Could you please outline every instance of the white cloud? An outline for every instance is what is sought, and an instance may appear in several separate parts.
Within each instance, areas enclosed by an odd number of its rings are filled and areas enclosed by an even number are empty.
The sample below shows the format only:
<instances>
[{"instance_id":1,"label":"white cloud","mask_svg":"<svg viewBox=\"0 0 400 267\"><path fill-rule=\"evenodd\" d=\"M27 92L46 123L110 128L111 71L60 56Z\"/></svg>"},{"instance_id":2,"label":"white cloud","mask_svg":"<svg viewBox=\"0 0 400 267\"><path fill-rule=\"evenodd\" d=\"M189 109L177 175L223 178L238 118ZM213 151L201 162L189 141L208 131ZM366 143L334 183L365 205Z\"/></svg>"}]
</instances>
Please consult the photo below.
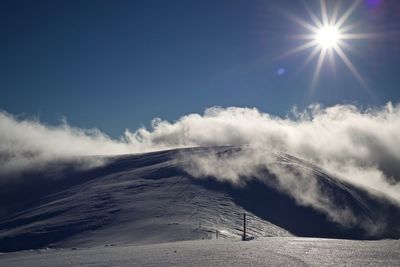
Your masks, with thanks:
<instances>
[{"instance_id":1,"label":"white cloud","mask_svg":"<svg viewBox=\"0 0 400 267\"><path fill-rule=\"evenodd\" d=\"M153 120L151 129L140 128L134 132L127 130L121 138L116 140L96 130L85 130L72 127L64 123L58 126L48 126L36 120L21 120L5 112L0 113L0 159L2 166L0 173L20 172L30 168L40 166L55 159L70 159L77 156L96 155L110 155L143 152L162 149L197 146L218 146L227 145L248 147L257 153L241 153L232 158L216 159L209 155L195 158L187 171L195 176L210 175L239 184L243 184L243 176L256 174L257 167L263 164L280 177L279 184L280 189L290 194L302 205L310 205L317 209L322 210L334 221L343 221L345 217L351 221L346 209L337 210L330 215L331 203L314 183L309 172L295 173L299 178L293 180L293 174L275 164L271 152L280 151L300 158L315 164L349 183L365 188L374 194L390 199L400 204L400 106L389 103L383 107L361 110L351 105L339 105L325 108L315 105L302 112L294 110L290 117L281 118L272 116L254 109L233 107L227 108L214 107L206 110L204 114L190 114L182 117L174 123L157 119ZM302 182L293 184L294 180Z\"/></svg>"}]
</instances>

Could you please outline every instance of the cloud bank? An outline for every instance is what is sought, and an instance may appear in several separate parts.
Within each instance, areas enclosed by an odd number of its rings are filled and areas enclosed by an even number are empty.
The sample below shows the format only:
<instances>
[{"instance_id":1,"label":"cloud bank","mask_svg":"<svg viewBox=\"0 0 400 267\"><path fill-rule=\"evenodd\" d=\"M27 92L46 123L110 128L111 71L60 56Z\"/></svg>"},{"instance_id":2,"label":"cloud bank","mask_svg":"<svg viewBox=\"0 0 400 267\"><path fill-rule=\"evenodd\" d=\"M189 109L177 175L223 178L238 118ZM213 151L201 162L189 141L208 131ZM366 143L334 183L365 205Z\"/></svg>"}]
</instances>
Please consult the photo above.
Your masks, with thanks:
<instances>
[{"instance_id":1,"label":"cloud bank","mask_svg":"<svg viewBox=\"0 0 400 267\"><path fill-rule=\"evenodd\" d=\"M277 167L275 154L283 152L312 163L343 180L354 185L361 187L378 196L400 203L400 106L389 103L384 106L362 110L352 105L338 105L324 108L316 104L302 111L294 109L290 115L283 118L264 113L256 109L232 107L227 108L215 107L207 109L203 114L189 114L174 122L157 119L153 120L150 129L142 128L135 131L126 130L122 138L114 139L95 129L88 130L76 128L64 123L58 126L46 125L35 119L20 119L5 112L0 112L0 175L20 173L33 168L37 169L55 160L70 160L90 155L113 155L144 152L172 148L207 146L245 146L249 149L228 158L218 159L211 154L189 158L190 162L184 169L195 177L210 175L239 185L245 183L243 176L259 176L257 171L262 164L279 177L279 188L293 196L301 205L309 205L324 212L334 221L352 220L346 209L330 213L331 203L317 185L307 177L312 177L309 171L289 172L287 168ZM89 161L82 165L90 166L102 163Z\"/></svg>"}]
</instances>

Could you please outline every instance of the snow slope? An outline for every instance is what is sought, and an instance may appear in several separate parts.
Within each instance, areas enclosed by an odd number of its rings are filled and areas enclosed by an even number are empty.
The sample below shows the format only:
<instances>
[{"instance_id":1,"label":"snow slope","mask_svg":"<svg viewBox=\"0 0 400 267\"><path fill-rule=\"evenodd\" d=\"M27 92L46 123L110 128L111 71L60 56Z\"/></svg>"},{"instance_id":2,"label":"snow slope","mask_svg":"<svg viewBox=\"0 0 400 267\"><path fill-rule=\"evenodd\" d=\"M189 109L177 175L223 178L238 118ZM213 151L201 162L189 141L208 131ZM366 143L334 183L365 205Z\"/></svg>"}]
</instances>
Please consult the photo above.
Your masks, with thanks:
<instances>
[{"instance_id":1,"label":"snow slope","mask_svg":"<svg viewBox=\"0 0 400 267\"><path fill-rule=\"evenodd\" d=\"M200 153L211 148L198 148L163 151L137 155L127 155L109 158L104 166L88 170L80 170L68 165L60 171L48 170L28 173L17 181L2 179L0 194L0 251L6 252L47 247L97 247L111 244L122 245L144 245L187 240L214 239L218 230L220 239L238 240L242 233L242 213L248 214L248 236L256 238L271 236L277 237L304 236L350 238L396 238L400 237L397 220L400 213L397 207L382 200L372 198L361 190L342 183L313 166L293 157L285 156L285 160L315 168L321 175L321 183L335 193L340 201L344 201L363 216L373 220L387 215L388 229L378 236L371 236L362 229L355 227L349 229L328 220L325 215L310 208L297 205L293 199L285 194L257 181L251 182L245 187L235 187L228 183L219 182L211 177L200 179L192 177L180 168L181 153ZM212 148L220 153L228 152L235 148ZM368 206L367 213L363 207Z\"/></svg>"}]
</instances>

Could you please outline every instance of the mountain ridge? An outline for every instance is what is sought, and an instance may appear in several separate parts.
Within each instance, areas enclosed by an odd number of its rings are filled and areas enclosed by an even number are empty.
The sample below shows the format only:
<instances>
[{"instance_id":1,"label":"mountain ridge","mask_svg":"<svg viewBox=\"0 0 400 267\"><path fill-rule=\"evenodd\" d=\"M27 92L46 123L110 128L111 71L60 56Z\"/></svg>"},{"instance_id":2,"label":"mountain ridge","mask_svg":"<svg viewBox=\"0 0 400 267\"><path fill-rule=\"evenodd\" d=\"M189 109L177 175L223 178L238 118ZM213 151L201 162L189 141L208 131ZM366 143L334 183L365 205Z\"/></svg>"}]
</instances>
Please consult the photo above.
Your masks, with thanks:
<instances>
[{"instance_id":1,"label":"mountain ridge","mask_svg":"<svg viewBox=\"0 0 400 267\"><path fill-rule=\"evenodd\" d=\"M400 216L399 208L389 202L371 196L366 192L329 175L319 168L293 156L281 154L282 159L290 163L290 168L312 168L326 192L334 195L338 205L349 205L356 215L369 219L383 221L387 224L385 231L373 235L357 225L348 228L329 220L326 215L310 207L299 205L291 196L276 188L274 174L268 172L268 169L263 170L268 182L250 178L244 186L237 186L226 181L221 181L214 177L193 177L180 166L187 155L211 153L222 155L239 152L242 148L226 147L207 147L169 150L139 154L116 156L104 158L104 165L86 170L75 169L70 166L58 173L50 171L37 172L33 175L27 174L32 180L27 184L45 185L46 190L35 191L34 187L24 186L14 183L15 189L8 187L15 194L28 196L19 203L15 204L13 209L7 209L3 203L0 208L4 212L0 222L0 251L14 251L52 246L57 247L82 247L112 244L151 244L186 240L209 239L215 238L217 230L220 238L228 238L239 239L242 233L242 213L249 214L248 235L255 238L269 236L300 236L361 239L400 238L400 233L396 221ZM10 194L3 188L0 192L0 200L4 201Z\"/></svg>"}]
</instances>

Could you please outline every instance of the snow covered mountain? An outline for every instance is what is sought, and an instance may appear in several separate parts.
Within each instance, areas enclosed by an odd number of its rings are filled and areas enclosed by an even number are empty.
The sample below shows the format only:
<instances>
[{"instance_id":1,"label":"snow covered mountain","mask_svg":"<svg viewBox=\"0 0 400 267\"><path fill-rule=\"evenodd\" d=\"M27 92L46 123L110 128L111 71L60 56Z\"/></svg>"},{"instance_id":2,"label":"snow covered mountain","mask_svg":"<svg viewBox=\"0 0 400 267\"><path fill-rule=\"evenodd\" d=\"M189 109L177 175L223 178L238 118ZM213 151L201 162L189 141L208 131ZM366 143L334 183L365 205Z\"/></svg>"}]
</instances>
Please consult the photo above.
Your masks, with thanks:
<instances>
[{"instance_id":1,"label":"snow covered mountain","mask_svg":"<svg viewBox=\"0 0 400 267\"><path fill-rule=\"evenodd\" d=\"M104 165L86 170L76 169L73 163L65 163L61 166L29 172L17 179L0 179L0 251L6 252L45 247L85 247L116 244L151 244L185 240L215 239L218 231L219 238L239 239L242 234L242 221L243 213L247 214L248 236L254 238L269 236L306 236L363 239L388 238L400 238L400 230L398 220L400 216L400 209L394 204L382 198L372 196L365 191L345 183L314 166L297 158L282 154L280 158L287 163L304 168L311 169L318 175L318 182L325 192L337 200L337 205L346 205L355 215L375 223L385 223L383 231L371 233L357 224L347 227L331 220L324 214L314 208L298 204L291 196L260 180L249 180L245 186L237 186L209 177L195 178L181 167L187 156L213 151L218 155L229 153L238 149L229 147L209 148L180 149L133 155L127 155L97 159L105 160ZM273 182L274 176L265 169L265 176Z\"/></svg>"}]
</instances>

